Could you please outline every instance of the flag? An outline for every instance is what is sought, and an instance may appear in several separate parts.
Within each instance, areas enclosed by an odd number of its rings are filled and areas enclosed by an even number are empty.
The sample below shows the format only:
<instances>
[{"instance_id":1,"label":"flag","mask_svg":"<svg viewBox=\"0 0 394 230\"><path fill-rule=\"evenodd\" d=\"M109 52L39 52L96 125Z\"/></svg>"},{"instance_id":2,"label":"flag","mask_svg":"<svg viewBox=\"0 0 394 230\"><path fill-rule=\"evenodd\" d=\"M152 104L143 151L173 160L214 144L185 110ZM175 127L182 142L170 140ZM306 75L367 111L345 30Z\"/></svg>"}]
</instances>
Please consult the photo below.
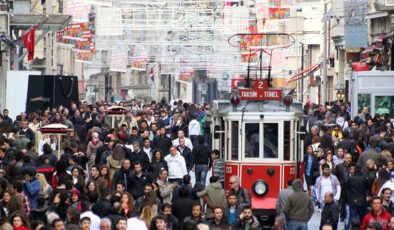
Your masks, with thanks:
<instances>
[{"instance_id":1,"label":"flag","mask_svg":"<svg viewBox=\"0 0 394 230\"><path fill-rule=\"evenodd\" d=\"M154 69L153 65L150 69L149 74L149 78L150 76L151 81L154 81Z\"/></svg>"},{"instance_id":2,"label":"flag","mask_svg":"<svg viewBox=\"0 0 394 230\"><path fill-rule=\"evenodd\" d=\"M34 55L35 41L35 28L34 28L22 36L23 42L24 40L25 48L27 49L28 53L28 61L34 60L33 59Z\"/></svg>"}]
</instances>

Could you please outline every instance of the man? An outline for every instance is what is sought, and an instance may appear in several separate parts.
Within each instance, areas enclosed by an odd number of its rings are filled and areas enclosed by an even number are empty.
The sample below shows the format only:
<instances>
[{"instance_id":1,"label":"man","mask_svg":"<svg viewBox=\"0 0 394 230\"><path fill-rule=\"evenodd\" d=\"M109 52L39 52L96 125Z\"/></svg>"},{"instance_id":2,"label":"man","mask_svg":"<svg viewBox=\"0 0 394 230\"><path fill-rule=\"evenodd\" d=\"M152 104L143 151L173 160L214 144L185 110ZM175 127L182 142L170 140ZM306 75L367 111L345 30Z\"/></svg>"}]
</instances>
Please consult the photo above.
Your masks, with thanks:
<instances>
[{"instance_id":1,"label":"man","mask_svg":"<svg viewBox=\"0 0 394 230\"><path fill-rule=\"evenodd\" d=\"M302 189L302 184L301 180L297 179L293 181L292 185L294 192L286 201L284 209L284 212L286 219L287 217L289 229L295 229L304 230L308 229L307 225L313 214L314 210L313 204L310 198Z\"/></svg>"},{"instance_id":2,"label":"man","mask_svg":"<svg viewBox=\"0 0 394 230\"><path fill-rule=\"evenodd\" d=\"M334 230L336 230L338 225L339 216L338 214L339 212L338 205L333 199L333 193L331 192L326 192L325 197L324 195L325 205L323 208L321 215L321 221L320 223L321 229L324 225L328 224L332 226Z\"/></svg>"},{"instance_id":3,"label":"man","mask_svg":"<svg viewBox=\"0 0 394 230\"><path fill-rule=\"evenodd\" d=\"M237 197L235 193L230 193L227 198L227 206L223 209L224 215L227 219L229 225L233 227L231 228L236 228L238 218L240 215L242 211L242 209L238 206L237 201Z\"/></svg>"},{"instance_id":4,"label":"man","mask_svg":"<svg viewBox=\"0 0 394 230\"><path fill-rule=\"evenodd\" d=\"M160 127L160 135L155 137L154 136L153 143L153 147L156 148L160 149L164 154L165 156L168 155L170 146L172 145L171 139L166 135L166 128L164 127Z\"/></svg>"},{"instance_id":5,"label":"man","mask_svg":"<svg viewBox=\"0 0 394 230\"><path fill-rule=\"evenodd\" d=\"M126 187L124 182L122 181L117 181L115 184L115 189L116 187L115 192L116 192L120 194L124 193L126 191Z\"/></svg>"},{"instance_id":6,"label":"man","mask_svg":"<svg viewBox=\"0 0 394 230\"><path fill-rule=\"evenodd\" d=\"M165 216L159 215L154 218L154 224L153 222L154 226L155 224L156 230L165 230L169 229L167 227L167 220Z\"/></svg>"},{"instance_id":7,"label":"man","mask_svg":"<svg viewBox=\"0 0 394 230\"><path fill-rule=\"evenodd\" d=\"M162 198L162 202L163 204L167 203L171 203L172 198L174 189L177 187L177 183L171 183L167 181L168 173L168 172L164 167L159 173L159 177L157 181L161 198Z\"/></svg>"},{"instance_id":8,"label":"man","mask_svg":"<svg viewBox=\"0 0 394 230\"><path fill-rule=\"evenodd\" d=\"M222 158L220 158L220 154L219 150L215 149L211 151L211 163L210 165L212 169L212 174L213 176L217 176L219 179L220 184L221 182L223 189L224 187L225 172L224 167L224 162Z\"/></svg>"},{"instance_id":9,"label":"man","mask_svg":"<svg viewBox=\"0 0 394 230\"><path fill-rule=\"evenodd\" d=\"M337 151L336 155L333 156L333 161L335 166L336 166L344 162L344 154L345 156L344 149L341 147L337 147Z\"/></svg>"},{"instance_id":10,"label":"man","mask_svg":"<svg viewBox=\"0 0 394 230\"><path fill-rule=\"evenodd\" d=\"M127 219L123 217L121 219L120 217L117 221L116 226L117 230L126 230L127 228Z\"/></svg>"},{"instance_id":11,"label":"man","mask_svg":"<svg viewBox=\"0 0 394 230\"><path fill-rule=\"evenodd\" d=\"M179 138L185 138L185 145L190 149L193 150L193 145L190 139L186 137L185 136L185 134L183 130L179 130L177 133L177 138L173 140L172 144L176 147L179 145Z\"/></svg>"},{"instance_id":12,"label":"man","mask_svg":"<svg viewBox=\"0 0 394 230\"><path fill-rule=\"evenodd\" d=\"M35 137L35 133L30 129L28 125L29 125L27 120L22 120L21 125L21 131L23 131L24 135L34 144L36 140Z\"/></svg>"},{"instance_id":13,"label":"man","mask_svg":"<svg viewBox=\"0 0 394 230\"><path fill-rule=\"evenodd\" d=\"M134 210L138 213L136 214L141 214L141 212L145 206L142 205L144 205L143 202L144 200L148 200L150 197L152 191L155 192L154 189L153 185L150 183L149 183L144 186L144 195L137 198L134 205ZM161 203L160 199L156 197L156 200L155 205L156 205L158 210L162 209L161 208Z\"/></svg>"},{"instance_id":14,"label":"man","mask_svg":"<svg viewBox=\"0 0 394 230\"><path fill-rule=\"evenodd\" d=\"M229 225L226 222L225 218L223 218L223 213L222 208L218 207L217 207L213 209L213 220L212 218L209 222L208 220L208 225L210 230L216 230L229 229Z\"/></svg>"},{"instance_id":15,"label":"man","mask_svg":"<svg viewBox=\"0 0 394 230\"><path fill-rule=\"evenodd\" d=\"M185 138L179 138L179 144L176 148L184 158L186 163L187 171L189 172L193 167L194 159L192 153L192 152L186 145Z\"/></svg>"},{"instance_id":16,"label":"man","mask_svg":"<svg viewBox=\"0 0 394 230\"><path fill-rule=\"evenodd\" d=\"M375 149L377 146L379 142L379 137L373 136L371 136L369 140L369 142L370 148L363 152L358 159L357 164L361 166L361 168L365 168L367 160L371 159L378 164L379 164L381 157L380 159L380 155Z\"/></svg>"},{"instance_id":17,"label":"man","mask_svg":"<svg viewBox=\"0 0 394 230\"><path fill-rule=\"evenodd\" d=\"M246 189L241 187L240 180L241 179L237 176L232 176L229 181L230 187L232 192L234 192L237 196L238 205L242 208L246 206L251 206L251 198L250 194Z\"/></svg>"},{"instance_id":18,"label":"man","mask_svg":"<svg viewBox=\"0 0 394 230\"><path fill-rule=\"evenodd\" d=\"M212 176L210 179L210 183L203 191L199 192L197 192L197 196L201 198L202 197L206 203L207 204L206 213L206 218L211 220L214 216L214 208L218 207L223 208L225 207L226 201L225 194L220 182L218 182L218 177Z\"/></svg>"},{"instance_id":19,"label":"man","mask_svg":"<svg viewBox=\"0 0 394 230\"><path fill-rule=\"evenodd\" d=\"M106 219L108 218L103 218L102 220L101 218L100 225L100 230L111 230L111 224L112 226L111 221L112 220Z\"/></svg>"},{"instance_id":20,"label":"man","mask_svg":"<svg viewBox=\"0 0 394 230\"><path fill-rule=\"evenodd\" d=\"M199 223L205 224L207 221L205 217L203 217L203 209L201 204L196 202L196 203L193 204L192 213L192 215L184 218L183 223L189 222L193 222L197 224L201 224Z\"/></svg>"},{"instance_id":21,"label":"man","mask_svg":"<svg viewBox=\"0 0 394 230\"><path fill-rule=\"evenodd\" d=\"M176 150L176 147L172 146L170 148L170 154L165 157L164 159L167 163L168 167L168 174L169 182L175 182L179 185L181 185L183 176L187 174L188 174L185 160L183 156Z\"/></svg>"},{"instance_id":22,"label":"man","mask_svg":"<svg viewBox=\"0 0 394 230\"><path fill-rule=\"evenodd\" d=\"M167 227L170 229L178 229L178 227L179 223L177 218L172 214L172 208L171 204L165 203L162 208L162 213L167 219Z\"/></svg>"},{"instance_id":23,"label":"man","mask_svg":"<svg viewBox=\"0 0 394 230\"><path fill-rule=\"evenodd\" d=\"M391 215L383 208L382 207L382 202L381 198L375 196L372 200L372 208L370 213L366 214L362 222L362 229L366 229L367 226L371 226L375 224L376 223L380 224L383 230L388 230L389 228L389 222L391 218Z\"/></svg>"},{"instance_id":24,"label":"man","mask_svg":"<svg viewBox=\"0 0 394 230\"><path fill-rule=\"evenodd\" d=\"M141 150L139 142L135 142L133 143L133 147L134 151L126 158L129 158L131 163L140 162L142 167L142 171L144 171L148 170L150 162L147 153Z\"/></svg>"},{"instance_id":25,"label":"man","mask_svg":"<svg viewBox=\"0 0 394 230\"><path fill-rule=\"evenodd\" d=\"M35 177L36 172L34 168L31 167L27 167L24 171L23 175L24 177L25 182L24 183L24 193L27 197L29 201L30 205L31 208L34 209L36 208L38 204L37 202L37 198L39 194L40 190L40 183Z\"/></svg>"},{"instance_id":26,"label":"man","mask_svg":"<svg viewBox=\"0 0 394 230\"><path fill-rule=\"evenodd\" d=\"M52 223L52 229L55 230L64 230L65 228L63 220L59 219L55 219Z\"/></svg>"},{"instance_id":27,"label":"man","mask_svg":"<svg viewBox=\"0 0 394 230\"><path fill-rule=\"evenodd\" d=\"M143 150L142 148L143 152L145 152L146 153L149 159L149 162L151 162L152 158L153 149L151 147L151 140L148 138L144 138L143 145Z\"/></svg>"},{"instance_id":28,"label":"man","mask_svg":"<svg viewBox=\"0 0 394 230\"><path fill-rule=\"evenodd\" d=\"M260 223L256 217L252 215L252 208L247 206L245 207L244 207L237 224L237 229L241 230L242 229L257 230L261 229Z\"/></svg>"},{"instance_id":29,"label":"man","mask_svg":"<svg viewBox=\"0 0 394 230\"><path fill-rule=\"evenodd\" d=\"M99 180L100 176L99 178L99 171L97 166L94 165L90 167L89 174L89 179L95 181L96 183L98 179Z\"/></svg>"},{"instance_id":30,"label":"man","mask_svg":"<svg viewBox=\"0 0 394 230\"><path fill-rule=\"evenodd\" d=\"M132 190L132 194L135 201L136 199L144 194L144 186L149 183L151 182L150 176L142 171L142 166L141 162L136 161L135 163L134 161L134 172L132 178L132 184L133 182Z\"/></svg>"},{"instance_id":31,"label":"man","mask_svg":"<svg viewBox=\"0 0 394 230\"><path fill-rule=\"evenodd\" d=\"M92 209L91 207L92 212L97 214L100 218L102 218L108 215L112 205L111 204L110 200L111 198L111 192L109 188L103 188L100 192L100 200L93 204Z\"/></svg>"},{"instance_id":32,"label":"man","mask_svg":"<svg viewBox=\"0 0 394 230\"><path fill-rule=\"evenodd\" d=\"M276 212L278 216L283 217L284 217L284 212L283 214L284 208L284 206L289 196L293 194L294 192L294 191L291 185L292 185L293 181L294 180L290 179L287 182L288 187L284 189L279 192L278 197L276 204Z\"/></svg>"},{"instance_id":33,"label":"man","mask_svg":"<svg viewBox=\"0 0 394 230\"><path fill-rule=\"evenodd\" d=\"M369 183L366 177L362 174L360 166L353 163L350 167L349 172L350 177L347 182L347 188L349 200L348 198L347 203L349 205L349 209L350 215L349 217L351 221L356 218L361 222L364 217L368 203L367 199L370 195ZM354 168L354 175L352 175L352 171Z\"/></svg>"},{"instance_id":34,"label":"man","mask_svg":"<svg viewBox=\"0 0 394 230\"><path fill-rule=\"evenodd\" d=\"M194 202L195 201L190 198L189 197L189 191L187 188L183 187L179 189L179 199L178 199L173 203L172 208L172 212L175 217L179 220L179 225L182 226L184 218L185 218L192 215L192 211Z\"/></svg>"},{"instance_id":35,"label":"man","mask_svg":"<svg viewBox=\"0 0 394 230\"><path fill-rule=\"evenodd\" d=\"M198 139L198 145L192 150L192 154L194 161L194 166L195 172L196 182L200 182L203 185L205 185L207 172L208 171L208 167L210 155L210 151L208 147L204 144L204 140L203 136L199 136Z\"/></svg>"},{"instance_id":36,"label":"man","mask_svg":"<svg viewBox=\"0 0 394 230\"><path fill-rule=\"evenodd\" d=\"M386 211L392 215L394 214L394 205L392 201L391 200L392 191L391 188L384 188L382 191L381 195L383 203L382 204L382 205Z\"/></svg>"},{"instance_id":37,"label":"man","mask_svg":"<svg viewBox=\"0 0 394 230\"><path fill-rule=\"evenodd\" d=\"M341 188L341 192L340 196L339 203L338 203L341 214L341 218L343 218L346 216L345 213L345 202L347 199L347 188L346 183L349 177L349 172L350 166L352 162L352 156L350 153L346 153L344 157L344 161L342 163L338 164L335 166L334 175L336 175L339 181ZM343 152L343 148L338 148L338 153Z\"/></svg>"},{"instance_id":38,"label":"man","mask_svg":"<svg viewBox=\"0 0 394 230\"><path fill-rule=\"evenodd\" d=\"M0 130L2 129L3 132L7 132L11 131L11 126L12 128L13 121L9 116L9 111L8 109L4 109L3 111L3 115L0 123Z\"/></svg>"},{"instance_id":39,"label":"man","mask_svg":"<svg viewBox=\"0 0 394 230\"><path fill-rule=\"evenodd\" d=\"M90 230L91 228L91 221L89 217L84 217L82 218L81 218L80 222L80 226L81 230Z\"/></svg>"},{"instance_id":40,"label":"man","mask_svg":"<svg viewBox=\"0 0 394 230\"><path fill-rule=\"evenodd\" d=\"M320 207L321 209L324 205L324 197L326 192L331 192L334 194L334 198L337 202L339 200L341 192L341 187L339 182L336 176L332 174L331 175L331 170L329 165L327 164L323 164L322 168L323 172L322 176L318 177L315 184L316 193L317 199L321 206Z\"/></svg>"},{"instance_id":41,"label":"man","mask_svg":"<svg viewBox=\"0 0 394 230\"><path fill-rule=\"evenodd\" d=\"M195 115L193 115L193 119L190 121L188 126L189 132L189 136L192 142L193 146L198 144L198 138L201 134L202 135L200 124L201 123L197 120L197 116Z\"/></svg>"},{"instance_id":42,"label":"man","mask_svg":"<svg viewBox=\"0 0 394 230\"><path fill-rule=\"evenodd\" d=\"M389 223L389 228L390 226L389 230L394 230L394 217L391 217Z\"/></svg>"},{"instance_id":43,"label":"man","mask_svg":"<svg viewBox=\"0 0 394 230\"><path fill-rule=\"evenodd\" d=\"M126 190L126 191L131 192L132 190L132 183L130 183L131 181L132 176L131 165L130 159L126 159L128 158L124 159L122 163L122 167L117 171L114 174L112 181L113 187L112 189L114 192L115 188L114 186L118 183L116 182L121 181L124 183Z\"/></svg>"}]
</instances>

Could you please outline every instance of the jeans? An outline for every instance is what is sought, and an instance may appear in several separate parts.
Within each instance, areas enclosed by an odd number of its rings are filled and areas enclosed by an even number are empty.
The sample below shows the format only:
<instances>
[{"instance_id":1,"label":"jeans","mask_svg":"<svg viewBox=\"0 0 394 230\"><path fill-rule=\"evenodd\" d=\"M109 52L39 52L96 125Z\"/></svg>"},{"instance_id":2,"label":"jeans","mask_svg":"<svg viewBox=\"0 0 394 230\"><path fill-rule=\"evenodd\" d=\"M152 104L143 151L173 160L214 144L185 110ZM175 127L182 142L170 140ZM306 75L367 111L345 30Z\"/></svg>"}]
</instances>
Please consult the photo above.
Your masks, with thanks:
<instances>
[{"instance_id":1,"label":"jeans","mask_svg":"<svg viewBox=\"0 0 394 230\"><path fill-rule=\"evenodd\" d=\"M366 213L366 206L354 206L350 205L349 208L350 214L350 218L349 216L350 224L354 218L358 219L361 223Z\"/></svg>"},{"instance_id":2,"label":"jeans","mask_svg":"<svg viewBox=\"0 0 394 230\"><path fill-rule=\"evenodd\" d=\"M307 222L302 221L290 220L289 219L288 225L288 229L291 230L307 230L308 228L308 226Z\"/></svg>"},{"instance_id":3,"label":"jeans","mask_svg":"<svg viewBox=\"0 0 394 230\"><path fill-rule=\"evenodd\" d=\"M196 164L195 167L195 173L196 183L198 182L205 186L207 172L208 170L208 165L206 164Z\"/></svg>"}]
</instances>

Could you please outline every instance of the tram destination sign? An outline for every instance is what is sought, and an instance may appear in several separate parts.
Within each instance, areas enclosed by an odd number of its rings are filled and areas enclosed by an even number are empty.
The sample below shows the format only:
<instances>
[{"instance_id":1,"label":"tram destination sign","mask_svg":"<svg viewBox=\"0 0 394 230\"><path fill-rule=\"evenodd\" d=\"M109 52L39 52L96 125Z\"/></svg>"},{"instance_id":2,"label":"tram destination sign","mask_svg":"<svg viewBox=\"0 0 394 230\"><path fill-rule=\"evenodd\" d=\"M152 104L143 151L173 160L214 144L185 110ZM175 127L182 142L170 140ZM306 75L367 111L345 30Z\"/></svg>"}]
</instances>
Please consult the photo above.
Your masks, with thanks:
<instances>
[{"instance_id":1,"label":"tram destination sign","mask_svg":"<svg viewBox=\"0 0 394 230\"><path fill-rule=\"evenodd\" d=\"M253 88L242 88L238 90L241 100L259 101L270 100L281 100L282 98L282 90L280 89L274 89L268 88L267 82L263 81L255 81L253 85Z\"/></svg>"}]
</instances>

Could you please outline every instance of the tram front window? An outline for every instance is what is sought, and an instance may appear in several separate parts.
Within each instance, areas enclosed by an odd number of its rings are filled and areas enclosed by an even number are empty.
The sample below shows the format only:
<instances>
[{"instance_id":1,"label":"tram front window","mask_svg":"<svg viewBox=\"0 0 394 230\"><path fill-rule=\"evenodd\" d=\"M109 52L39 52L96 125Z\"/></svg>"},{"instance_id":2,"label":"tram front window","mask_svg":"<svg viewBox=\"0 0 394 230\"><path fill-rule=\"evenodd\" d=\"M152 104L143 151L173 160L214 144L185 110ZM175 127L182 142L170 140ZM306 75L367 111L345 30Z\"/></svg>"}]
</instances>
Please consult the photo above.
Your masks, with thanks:
<instances>
[{"instance_id":1,"label":"tram front window","mask_svg":"<svg viewBox=\"0 0 394 230\"><path fill-rule=\"evenodd\" d=\"M278 135L279 137L278 130L278 124L276 123L264 123L264 158L278 158Z\"/></svg>"},{"instance_id":2,"label":"tram front window","mask_svg":"<svg viewBox=\"0 0 394 230\"><path fill-rule=\"evenodd\" d=\"M248 158L259 158L260 146L260 136L259 123L249 123L245 124L245 157Z\"/></svg>"}]
</instances>

